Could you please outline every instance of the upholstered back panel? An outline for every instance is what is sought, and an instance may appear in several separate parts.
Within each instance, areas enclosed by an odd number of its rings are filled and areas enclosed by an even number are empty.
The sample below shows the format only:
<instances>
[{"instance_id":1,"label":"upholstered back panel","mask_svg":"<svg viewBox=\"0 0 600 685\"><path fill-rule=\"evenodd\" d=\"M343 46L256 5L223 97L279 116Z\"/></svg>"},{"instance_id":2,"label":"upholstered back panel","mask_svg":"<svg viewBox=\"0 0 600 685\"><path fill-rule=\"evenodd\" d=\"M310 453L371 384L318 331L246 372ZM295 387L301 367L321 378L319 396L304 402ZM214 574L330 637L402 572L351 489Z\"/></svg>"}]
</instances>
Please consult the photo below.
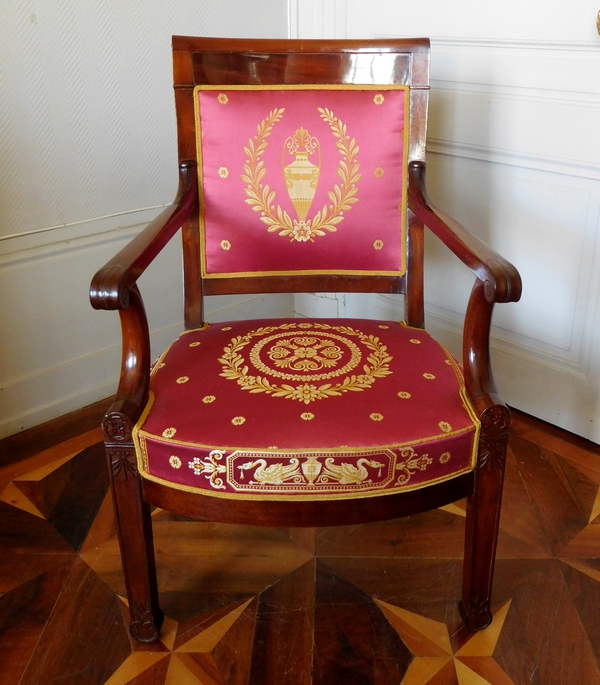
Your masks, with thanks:
<instances>
[{"instance_id":1,"label":"upholstered back panel","mask_svg":"<svg viewBox=\"0 0 600 685\"><path fill-rule=\"evenodd\" d=\"M199 171L201 252L202 275L206 278L265 275L336 274L370 274L400 276L405 272L406 171L409 127L408 122L408 86L325 86L321 85L231 86L196 86L194 93Z\"/></svg>"}]
</instances>

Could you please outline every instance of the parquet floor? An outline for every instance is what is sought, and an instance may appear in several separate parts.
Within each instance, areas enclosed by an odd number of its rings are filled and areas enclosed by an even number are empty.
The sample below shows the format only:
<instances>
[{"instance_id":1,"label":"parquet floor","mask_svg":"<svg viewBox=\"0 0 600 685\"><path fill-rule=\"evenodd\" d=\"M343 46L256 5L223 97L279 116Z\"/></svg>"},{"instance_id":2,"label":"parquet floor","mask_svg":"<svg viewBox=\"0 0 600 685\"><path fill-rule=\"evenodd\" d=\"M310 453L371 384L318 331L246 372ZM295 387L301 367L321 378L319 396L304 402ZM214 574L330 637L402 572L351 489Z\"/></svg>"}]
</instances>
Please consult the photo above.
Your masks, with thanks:
<instances>
[{"instance_id":1,"label":"parquet floor","mask_svg":"<svg viewBox=\"0 0 600 685\"><path fill-rule=\"evenodd\" d=\"M132 644L127 635L127 610L99 430L86 431L39 452L29 446L25 459L5 444L0 459L0 679L2 685L60 684L211 685L395 685L510 685L600 685L600 449L521 415L513 423L495 583L495 619L487 631L473 635L460 630L456 605L460 590L464 504L457 504L407 519L367 525L318 529L265 529L194 522L156 510L154 522L162 605L167 617L160 644L147 647Z\"/></svg>"}]
</instances>

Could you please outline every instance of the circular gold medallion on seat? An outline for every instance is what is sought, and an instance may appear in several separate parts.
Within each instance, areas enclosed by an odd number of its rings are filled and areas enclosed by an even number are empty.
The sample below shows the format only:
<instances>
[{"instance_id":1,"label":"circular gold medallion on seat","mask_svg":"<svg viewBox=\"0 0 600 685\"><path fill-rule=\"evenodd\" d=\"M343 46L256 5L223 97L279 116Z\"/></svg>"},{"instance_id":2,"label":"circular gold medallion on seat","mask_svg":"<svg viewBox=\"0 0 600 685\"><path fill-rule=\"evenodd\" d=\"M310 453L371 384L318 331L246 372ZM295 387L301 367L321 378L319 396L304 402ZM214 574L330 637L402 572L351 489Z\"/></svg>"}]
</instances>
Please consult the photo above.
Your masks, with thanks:
<instances>
[{"instance_id":1,"label":"circular gold medallion on seat","mask_svg":"<svg viewBox=\"0 0 600 685\"><path fill-rule=\"evenodd\" d=\"M297 332L282 332L267 337L254 345L249 354L250 361L258 371L285 380L294 380L307 382L325 380L348 373L360 363L362 356L359 347L346 337L322 331L309 333L302 331L300 336ZM350 359L343 366L339 366L349 355ZM285 373L284 369L298 373Z\"/></svg>"},{"instance_id":2,"label":"circular gold medallion on seat","mask_svg":"<svg viewBox=\"0 0 600 685\"><path fill-rule=\"evenodd\" d=\"M361 391L371 387L376 380L392 373L389 367L392 358L379 338L348 326L334 326L324 323L306 324L286 323L279 326L263 327L232 339L224 349L219 361L223 367L221 376L236 381L244 389L255 393L262 392L278 397L297 400L306 404L316 400L340 395L348 391ZM288 384L277 385L269 380L268 376L286 381L295 381L300 384L296 386ZM361 363L364 355L368 363L362 367L363 373L356 375L350 373ZM327 383L317 386L312 383L343 377L337 384ZM247 361L243 353L256 337L260 339L250 348ZM257 373L251 374L248 360Z\"/></svg>"}]
</instances>

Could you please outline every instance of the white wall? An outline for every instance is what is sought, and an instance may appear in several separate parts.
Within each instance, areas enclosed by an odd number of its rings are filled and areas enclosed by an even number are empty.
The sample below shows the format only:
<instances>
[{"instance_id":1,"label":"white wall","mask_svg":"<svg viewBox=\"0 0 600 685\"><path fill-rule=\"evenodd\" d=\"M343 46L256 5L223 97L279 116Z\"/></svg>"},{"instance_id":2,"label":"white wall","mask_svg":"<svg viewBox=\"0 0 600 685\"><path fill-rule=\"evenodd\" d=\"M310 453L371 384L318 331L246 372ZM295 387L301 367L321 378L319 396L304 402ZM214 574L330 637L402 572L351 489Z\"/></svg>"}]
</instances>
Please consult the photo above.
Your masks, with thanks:
<instances>
[{"instance_id":1,"label":"white wall","mask_svg":"<svg viewBox=\"0 0 600 685\"><path fill-rule=\"evenodd\" d=\"M595 27L598 5L590 0L567 3L556 0L507 0L501 3L483 3L478 0L423 0L413 3L390 0L295 0L292 4L293 36L341 38L351 37L428 36L432 37L431 96L428 148L428 186L433 200L519 267L524 280L522 302L496 307L492 340L495 372L503 398L514 406L600 443L600 136L600 40ZM426 328L459 356L463 314L473 277L434 240L427 241ZM403 317L400 299L383 296L304 296L297 299L298 313ZM442 279L442 267L450 274Z\"/></svg>"},{"instance_id":2,"label":"white wall","mask_svg":"<svg viewBox=\"0 0 600 685\"><path fill-rule=\"evenodd\" d=\"M86 295L92 274L166 205L172 201L177 185L175 122L172 91L171 34L252 37L286 37L288 30L287 3L277 0L138 0L100 3L90 0L19 0L2 4L0 27L0 438L113 394L118 377L120 336L117 313L93 312ZM153 345L158 351L177 335L182 325L180 254L177 237L141 281L153 332ZM250 299L248 313L287 315L293 310L293 298L237 298L212 298L209 319L236 318L240 301Z\"/></svg>"}]
</instances>

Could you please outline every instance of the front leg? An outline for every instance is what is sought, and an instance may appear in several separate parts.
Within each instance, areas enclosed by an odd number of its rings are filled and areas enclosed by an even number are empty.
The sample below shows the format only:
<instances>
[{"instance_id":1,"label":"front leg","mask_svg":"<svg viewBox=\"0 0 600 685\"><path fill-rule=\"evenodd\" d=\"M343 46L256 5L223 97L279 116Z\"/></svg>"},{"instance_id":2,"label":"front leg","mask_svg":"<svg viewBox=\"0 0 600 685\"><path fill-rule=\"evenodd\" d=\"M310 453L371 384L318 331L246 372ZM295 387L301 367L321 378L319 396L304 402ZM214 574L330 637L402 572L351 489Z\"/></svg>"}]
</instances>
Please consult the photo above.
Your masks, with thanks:
<instances>
[{"instance_id":1,"label":"front leg","mask_svg":"<svg viewBox=\"0 0 600 685\"><path fill-rule=\"evenodd\" d=\"M507 407L495 405L488 408L483 414L477 467L475 473L475 482L474 493L467 499L467 509L463 582L463 597L458 607L467 629L475 631L486 627L492 622L491 605L492 584L499 527L502 494L507 448L510 413Z\"/></svg>"},{"instance_id":2,"label":"front leg","mask_svg":"<svg viewBox=\"0 0 600 685\"><path fill-rule=\"evenodd\" d=\"M143 499L141 477L138 471L134 445L131 439L131 427L125 416L110 412L104 419L105 446L108 462L122 563L131 618L130 629L132 635L138 642L157 642L164 616L159 606L150 506Z\"/></svg>"}]
</instances>

